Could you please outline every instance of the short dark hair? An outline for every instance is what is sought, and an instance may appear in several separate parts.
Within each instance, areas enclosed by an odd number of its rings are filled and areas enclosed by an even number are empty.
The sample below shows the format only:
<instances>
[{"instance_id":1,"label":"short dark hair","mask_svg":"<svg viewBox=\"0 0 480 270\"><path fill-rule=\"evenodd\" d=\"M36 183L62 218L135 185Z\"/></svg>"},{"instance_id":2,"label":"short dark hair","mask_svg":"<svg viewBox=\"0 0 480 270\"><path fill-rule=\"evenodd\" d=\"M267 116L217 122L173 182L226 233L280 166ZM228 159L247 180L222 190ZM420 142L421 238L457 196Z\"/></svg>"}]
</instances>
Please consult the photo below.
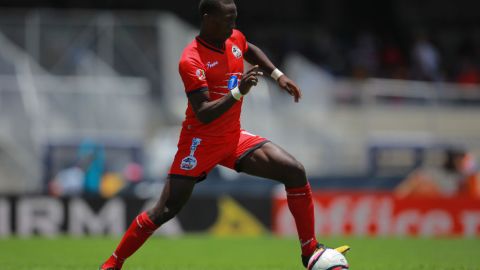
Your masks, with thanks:
<instances>
[{"instance_id":1,"label":"short dark hair","mask_svg":"<svg viewBox=\"0 0 480 270\"><path fill-rule=\"evenodd\" d=\"M199 10L200 16L203 16L205 14L213 13L219 10L222 3L229 2L233 2L233 0L201 0L199 4Z\"/></svg>"}]
</instances>

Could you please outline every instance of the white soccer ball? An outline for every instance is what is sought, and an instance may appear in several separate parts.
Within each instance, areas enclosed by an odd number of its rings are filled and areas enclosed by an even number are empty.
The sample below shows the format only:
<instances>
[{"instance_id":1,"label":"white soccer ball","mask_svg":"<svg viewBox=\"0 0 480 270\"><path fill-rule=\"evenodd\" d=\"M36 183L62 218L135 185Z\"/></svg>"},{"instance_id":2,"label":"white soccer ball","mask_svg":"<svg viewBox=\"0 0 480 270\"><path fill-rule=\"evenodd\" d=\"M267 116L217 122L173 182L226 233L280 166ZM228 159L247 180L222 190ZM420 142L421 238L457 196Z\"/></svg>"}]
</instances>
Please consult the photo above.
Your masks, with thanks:
<instances>
[{"instance_id":1,"label":"white soccer ball","mask_svg":"<svg viewBox=\"0 0 480 270\"><path fill-rule=\"evenodd\" d=\"M349 269L348 263L344 255L334 249L326 248L327 249L322 249L315 252L311 257L309 261L307 269L310 270L338 270Z\"/></svg>"}]
</instances>

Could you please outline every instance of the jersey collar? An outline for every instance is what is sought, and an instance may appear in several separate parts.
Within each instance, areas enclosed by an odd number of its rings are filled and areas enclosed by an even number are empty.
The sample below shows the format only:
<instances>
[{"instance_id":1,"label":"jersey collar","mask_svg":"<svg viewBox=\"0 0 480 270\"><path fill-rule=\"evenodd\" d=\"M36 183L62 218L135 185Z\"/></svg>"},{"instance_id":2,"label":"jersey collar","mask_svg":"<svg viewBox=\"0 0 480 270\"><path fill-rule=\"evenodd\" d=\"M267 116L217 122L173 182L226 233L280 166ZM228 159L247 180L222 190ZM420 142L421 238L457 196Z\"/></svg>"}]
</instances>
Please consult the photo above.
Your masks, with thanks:
<instances>
[{"instance_id":1,"label":"jersey collar","mask_svg":"<svg viewBox=\"0 0 480 270\"><path fill-rule=\"evenodd\" d=\"M219 53L223 54L225 50L225 48L221 49L214 46L204 40L198 36L197 35L196 39L198 43L199 43L206 48L216 52Z\"/></svg>"}]
</instances>

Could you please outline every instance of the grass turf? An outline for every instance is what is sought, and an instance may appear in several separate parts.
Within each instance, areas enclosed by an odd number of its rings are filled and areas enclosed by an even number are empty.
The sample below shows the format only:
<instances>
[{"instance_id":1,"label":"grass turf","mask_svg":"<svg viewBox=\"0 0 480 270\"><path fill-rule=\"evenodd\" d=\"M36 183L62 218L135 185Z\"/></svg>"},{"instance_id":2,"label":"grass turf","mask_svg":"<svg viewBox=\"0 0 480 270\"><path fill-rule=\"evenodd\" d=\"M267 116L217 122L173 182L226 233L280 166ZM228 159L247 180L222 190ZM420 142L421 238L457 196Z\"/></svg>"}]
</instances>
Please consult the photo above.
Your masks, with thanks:
<instances>
[{"instance_id":1,"label":"grass turf","mask_svg":"<svg viewBox=\"0 0 480 270\"><path fill-rule=\"evenodd\" d=\"M125 265L124 270L217 270L232 269L245 270L301 269L297 240L271 237L251 238L236 237L218 238L203 235L192 235L178 238L170 238L156 237L148 241ZM369 238L329 238L324 241L331 246L347 243L353 247L347 257L352 269L371 270L445 270L456 269L467 270L480 269L480 241L476 239L422 239L400 238L373 239ZM99 264L113 251L119 239L103 238L62 238L48 239L40 238L22 239L13 238L0 240L0 270L53 270L98 269Z\"/></svg>"}]
</instances>

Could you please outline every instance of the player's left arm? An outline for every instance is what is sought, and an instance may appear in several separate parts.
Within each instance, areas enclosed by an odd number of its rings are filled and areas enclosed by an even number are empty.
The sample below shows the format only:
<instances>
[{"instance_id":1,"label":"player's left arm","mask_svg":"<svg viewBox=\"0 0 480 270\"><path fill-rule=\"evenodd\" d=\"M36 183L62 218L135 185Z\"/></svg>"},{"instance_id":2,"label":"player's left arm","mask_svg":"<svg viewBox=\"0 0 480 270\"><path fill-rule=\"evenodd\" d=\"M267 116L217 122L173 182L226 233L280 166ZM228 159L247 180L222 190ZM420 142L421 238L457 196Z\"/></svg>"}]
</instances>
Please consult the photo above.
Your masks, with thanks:
<instances>
[{"instance_id":1,"label":"player's left arm","mask_svg":"<svg viewBox=\"0 0 480 270\"><path fill-rule=\"evenodd\" d=\"M244 55L244 59L249 63L253 65L257 65L268 74L272 74L272 72L277 69L275 66L261 49L254 45L255 44L248 43L248 49ZM294 97L295 102L298 102L301 97L302 97L302 93L300 89L293 80L289 78L283 73L277 80L278 85L292 96Z\"/></svg>"}]
</instances>

